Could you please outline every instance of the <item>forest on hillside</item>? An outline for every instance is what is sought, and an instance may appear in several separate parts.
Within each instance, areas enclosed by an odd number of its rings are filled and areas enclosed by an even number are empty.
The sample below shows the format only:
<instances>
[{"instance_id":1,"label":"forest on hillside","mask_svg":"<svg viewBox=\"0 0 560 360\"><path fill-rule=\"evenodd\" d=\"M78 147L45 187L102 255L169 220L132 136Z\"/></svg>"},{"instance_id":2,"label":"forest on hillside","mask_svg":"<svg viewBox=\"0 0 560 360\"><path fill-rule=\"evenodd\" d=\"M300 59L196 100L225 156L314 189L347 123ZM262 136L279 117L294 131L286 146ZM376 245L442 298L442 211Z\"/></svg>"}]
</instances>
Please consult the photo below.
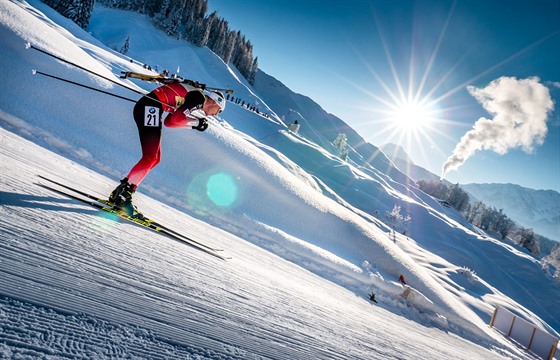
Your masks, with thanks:
<instances>
[{"instance_id":1,"label":"forest on hillside","mask_svg":"<svg viewBox=\"0 0 560 360\"><path fill-rule=\"evenodd\" d=\"M527 249L530 253L536 257L543 257L542 263L543 269L547 272L546 266L551 265L556 269L560 269L560 244L534 232L534 230L519 225L508 217L503 210L485 204L479 201L471 202L468 193L458 184L448 185L441 181L427 180L420 180L416 183L421 190L437 199L446 206L451 206L461 213L469 223L483 230L499 235L503 241L508 239L515 244ZM551 269L550 274L556 281L560 281L560 272L556 270Z\"/></svg>"},{"instance_id":2,"label":"forest on hillside","mask_svg":"<svg viewBox=\"0 0 560 360\"><path fill-rule=\"evenodd\" d=\"M239 31L231 30L228 21L218 16L216 10L208 15L208 0L98 0L99 4L112 8L137 12L146 15L151 18L154 25L172 37L185 40L200 47L206 46L222 59L225 63L234 65L250 84L254 84L255 76L258 69L258 58L253 56L253 44ZM90 20L95 0L41 0L64 16L72 20L81 27L86 29ZM122 49L128 49L130 39L126 38L127 44Z\"/></svg>"}]
</instances>

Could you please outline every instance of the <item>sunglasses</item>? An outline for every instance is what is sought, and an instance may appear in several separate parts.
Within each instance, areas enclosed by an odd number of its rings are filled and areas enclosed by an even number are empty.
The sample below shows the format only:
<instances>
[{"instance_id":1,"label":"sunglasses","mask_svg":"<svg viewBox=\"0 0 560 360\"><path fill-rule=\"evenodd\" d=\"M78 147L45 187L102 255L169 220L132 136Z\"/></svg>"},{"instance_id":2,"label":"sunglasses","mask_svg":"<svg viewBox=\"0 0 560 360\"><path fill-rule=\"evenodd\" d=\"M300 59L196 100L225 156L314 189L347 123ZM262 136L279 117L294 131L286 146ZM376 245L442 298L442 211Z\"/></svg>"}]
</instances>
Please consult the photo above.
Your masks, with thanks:
<instances>
[{"instance_id":1,"label":"sunglasses","mask_svg":"<svg viewBox=\"0 0 560 360\"><path fill-rule=\"evenodd\" d=\"M216 106L218 106L219 109L217 113L215 114L217 115L221 113L222 113L222 109L220 105L216 100L212 99L214 102Z\"/></svg>"}]
</instances>

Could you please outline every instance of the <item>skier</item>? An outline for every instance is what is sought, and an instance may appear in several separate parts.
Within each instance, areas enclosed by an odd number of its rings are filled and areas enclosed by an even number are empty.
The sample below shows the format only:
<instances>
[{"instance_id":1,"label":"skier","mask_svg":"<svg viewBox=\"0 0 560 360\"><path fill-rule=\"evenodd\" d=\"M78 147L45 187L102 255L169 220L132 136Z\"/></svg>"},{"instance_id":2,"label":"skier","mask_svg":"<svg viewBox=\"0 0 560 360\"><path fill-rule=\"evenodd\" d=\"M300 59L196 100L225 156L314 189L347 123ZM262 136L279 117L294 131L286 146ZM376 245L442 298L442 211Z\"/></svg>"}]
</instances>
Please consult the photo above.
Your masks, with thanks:
<instances>
[{"instance_id":1,"label":"skier","mask_svg":"<svg viewBox=\"0 0 560 360\"><path fill-rule=\"evenodd\" d=\"M170 83L157 88L140 99L134 106L133 115L138 129L142 150L142 157L110 195L109 200L119 210L131 216L142 218L143 217L132 203L132 196L149 171L160 162L161 154L162 116L165 111L169 113L162 122L166 126L172 128L183 128L190 127L199 131L205 131L208 126L206 116L217 115L225 109L225 100L223 94L218 91L209 91L205 93L199 90L193 90L182 83Z\"/></svg>"}]
</instances>

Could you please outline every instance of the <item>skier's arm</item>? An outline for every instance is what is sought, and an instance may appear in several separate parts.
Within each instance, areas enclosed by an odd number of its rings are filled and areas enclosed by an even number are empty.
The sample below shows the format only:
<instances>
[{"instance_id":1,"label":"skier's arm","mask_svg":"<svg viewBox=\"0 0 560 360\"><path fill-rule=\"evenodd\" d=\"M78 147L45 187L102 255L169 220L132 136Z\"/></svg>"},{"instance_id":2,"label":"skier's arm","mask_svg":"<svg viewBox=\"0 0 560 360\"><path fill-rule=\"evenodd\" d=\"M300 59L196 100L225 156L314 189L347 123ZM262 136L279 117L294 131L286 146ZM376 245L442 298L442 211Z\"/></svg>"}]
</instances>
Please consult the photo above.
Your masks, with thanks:
<instances>
[{"instance_id":1,"label":"skier's arm","mask_svg":"<svg viewBox=\"0 0 560 360\"><path fill-rule=\"evenodd\" d=\"M202 131L200 127L202 122L206 122L204 119L200 119L194 115L195 111L201 108L205 101L205 96L199 91L190 91L185 98L185 102L175 111L167 116L164 121L164 125L171 128L188 127L192 127Z\"/></svg>"},{"instance_id":2,"label":"skier's arm","mask_svg":"<svg viewBox=\"0 0 560 360\"><path fill-rule=\"evenodd\" d=\"M172 128L191 127L198 126L200 121L196 118L186 115L189 114L190 116L190 112L187 108L185 111L181 111L181 107L173 113L169 114L164 120L164 126Z\"/></svg>"}]
</instances>

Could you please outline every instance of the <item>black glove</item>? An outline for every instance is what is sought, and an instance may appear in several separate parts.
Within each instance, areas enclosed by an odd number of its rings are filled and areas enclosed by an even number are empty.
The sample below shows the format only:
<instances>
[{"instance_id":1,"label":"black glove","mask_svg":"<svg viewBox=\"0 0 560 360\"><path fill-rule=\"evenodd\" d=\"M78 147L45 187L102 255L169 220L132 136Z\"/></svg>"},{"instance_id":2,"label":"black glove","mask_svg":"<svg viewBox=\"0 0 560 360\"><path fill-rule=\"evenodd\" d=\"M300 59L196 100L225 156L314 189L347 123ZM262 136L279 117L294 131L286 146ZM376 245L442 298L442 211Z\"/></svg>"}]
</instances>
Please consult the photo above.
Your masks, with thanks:
<instances>
[{"instance_id":1,"label":"black glove","mask_svg":"<svg viewBox=\"0 0 560 360\"><path fill-rule=\"evenodd\" d=\"M203 131L205 131L208 127L208 123L206 119L197 119L199 120L199 124L197 126L193 126L192 129L195 129L202 132Z\"/></svg>"}]
</instances>

